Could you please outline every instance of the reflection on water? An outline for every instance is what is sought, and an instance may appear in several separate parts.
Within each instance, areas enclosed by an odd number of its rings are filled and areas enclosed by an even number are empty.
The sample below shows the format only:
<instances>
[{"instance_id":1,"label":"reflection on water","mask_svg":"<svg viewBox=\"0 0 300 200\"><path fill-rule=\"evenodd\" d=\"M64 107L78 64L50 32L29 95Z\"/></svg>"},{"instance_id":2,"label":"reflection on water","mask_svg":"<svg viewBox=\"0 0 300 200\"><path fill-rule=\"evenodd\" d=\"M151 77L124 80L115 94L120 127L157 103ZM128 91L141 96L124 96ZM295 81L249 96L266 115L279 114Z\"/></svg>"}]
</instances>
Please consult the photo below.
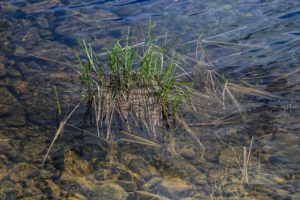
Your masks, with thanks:
<instances>
[{"instance_id":1,"label":"reflection on water","mask_svg":"<svg viewBox=\"0 0 300 200\"><path fill-rule=\"evenodd\" d=\"M212 194L217 195L222 192L228 197L236 197L236 193L243 196L252 191L254 199L300 199L300 150L299 95L300 27L299 2L294 0L246 1L220 0L214 1L182 0L102 0L98 1L34 0L9 0L0 2L0 170L0 199L65 199L150 199L164 197L174 199L189 197L196 199L207 199ZM97 147L96 142L74 130L66 130L54 147L46 167L39 166L53 135L55 127L55 105L52 88L56 86L60 92L60 101L68 103L76 97L72 90L76 81L71 67L65 64L65 60L74 61L73 48L77 47L77 39L85 39L101 51L105 47L110 47L116 40L127 34L128 26L138 32L146 26L150 17L152 18L154 35L159 35L167 32L171 40L178 39L174 48L187 55L195 55L197 38L206 53L199 51L197 58L214 66L219 72L242 80L283 97L277 100L270 100L257 97L243 99L243 105L249 112L242 116L242 122L225 126L202 127L198 129L202 139L207 141L205 152L187 146L178 147L179 159L172 165L158 157L153 149L141 149L139 145L115 147L110 153L110 163L105 160L106 153ZM221 185L226 173L220 170L232 165L228 160L236 150L232 150L231 146L249 145L252 136L256 138L253 150L259 161L251 169L253 173L261 173L249 187L247 191L236 191L236 177L230 175L239 174L239 169L228 172L227 182ZM221 186L214 189L213 185Z\"/></svg>"}]
</instances>

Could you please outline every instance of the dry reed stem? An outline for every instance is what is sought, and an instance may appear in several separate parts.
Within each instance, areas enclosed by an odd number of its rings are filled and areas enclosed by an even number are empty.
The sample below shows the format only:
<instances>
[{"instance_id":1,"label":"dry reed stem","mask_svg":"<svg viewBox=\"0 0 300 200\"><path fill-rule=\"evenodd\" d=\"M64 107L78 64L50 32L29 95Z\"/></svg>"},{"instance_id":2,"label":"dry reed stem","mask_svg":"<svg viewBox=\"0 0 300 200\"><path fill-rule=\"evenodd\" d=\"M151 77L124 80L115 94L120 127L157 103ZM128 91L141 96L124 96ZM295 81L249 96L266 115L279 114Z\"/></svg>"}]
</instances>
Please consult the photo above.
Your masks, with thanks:
<instances>
[{"instance_id":1,"label":"dry reed stem","mask_svg":"<svg viewBox=\"0 0 300 200\"><path fill-rule=\"evenodd\" d=\"M113 95L110 89L103 90L103 96L101 97L103 100L103 111L105 118L105 125L110 129L112 118L113 113L110 107L114 107L121 118L125 123L126 126L129 127L128 120L129 112L133 112L138 120L144 122L146 127L150 127L150 131L152 135L156 138L157 131L157 127L161 118L160 116L161 110L159 103L156 97L151 94L151 90L139 89L134 89L133 92L119 96L113 99ZM145 119L149 119L146 122ZM107 138L108 140L108 135Z\"/></svg>"},{"instance_id":2,"label":"dry reed stem","mask_svg":"<svg viewBox=\"0 0 300 200\"><path fill-rule=\"evenodd\" d=\"M278 96L262 90L249 87L247 87L237 84L231 83L227 83L227 88L238 92L241 93L254 96L259 96L271 99L277 98L275 99L282 98L283 97Z\"/></svg>"},{"instance_id":3,"label":"dry reed stem","mask_svg":"<svg viewBox=\"0 0 300 200\"><path fill-rule=\"evenodd\" d=\"M42 164L43 166L45 162L50 152L50 151L52 148L59 135L62 133L60 132L63 132L64 127L68 119L72 116L75 111L79 106L81 103L82 102L78 103L75 107L65 119L60 123L59 127L56 132L54 137L43 160Z\"/></svg>"}]
</instances>

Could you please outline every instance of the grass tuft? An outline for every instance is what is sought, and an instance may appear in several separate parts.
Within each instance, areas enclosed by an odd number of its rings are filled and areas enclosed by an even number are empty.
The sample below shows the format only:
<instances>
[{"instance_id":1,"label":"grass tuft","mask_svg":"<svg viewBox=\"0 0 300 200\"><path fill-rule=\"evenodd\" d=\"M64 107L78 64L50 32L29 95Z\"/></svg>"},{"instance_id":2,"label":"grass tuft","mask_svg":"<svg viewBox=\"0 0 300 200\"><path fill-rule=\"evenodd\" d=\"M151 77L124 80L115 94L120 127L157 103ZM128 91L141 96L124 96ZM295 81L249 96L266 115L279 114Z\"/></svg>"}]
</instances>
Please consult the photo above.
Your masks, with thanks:
<instances>
[{"instance_id":1,"label":"grass tuft","mask_svg":"<svg viewBox=\"0 0 300 200\"><path fill-rule=\"evenodd\" d=\"M96 137L101 141L109 144L115 141L133 142L160 148L160 143L166 139L171 143L174 139L174 134L183 131L189 134L198 145L202 146L199 136L190 126L205 126L235 123L237 119L233 114L245 111L234 93L259 96L266 98L280 98L270 93L251 87L245 83L237 84L210 68L213 67L197 59L198 52L196 52L196 60L187 56L183 56L172 49L173 45L167 45L167 34L164 39L163 45L159 45L159 39L152 38L150 30L148 34L142 42L132 45L128 35L125 40L117 41L111 49L106 49L104 53L98 53L84 40L80 45L80 51L74 51L79 64L72 66L78 74L81 87L81 100L79 104L85 103L87 106L82 126L78 127L67 122L78 106L60 124L45 158L44 163L54 142L62 131L65 125L71 126ZM93 121L97 130L97 135L84 130L85 121ZM56 89L54 88L55 97L57 104L57 113L62 113ZM189 62L193 62L194 71L186 71L185 65ZM202 122L191 123L191 119L185 116L190 114L196 121L201 118ZM194 87L194 83L200 80L196 79L201 79L201 88ZM149 21L149 30L153 27ZM232 109L229 114L225 110ZM121 135L126 137L120 139Z\"/></svg>"},{"instance_id":2,"label":"grass tuft","mask_svg":"<svg viewBox=\"0 0 300 200\"><path fill-rule=\"evenodd\" d=\"M178 113L178 108L187 102L186 97L190 94L191 88L177 77L180 71L181 56L173 51L166 55L167 50L155 43L148 34L148 39L142 42L143 46L139 49L134 45L129 44L128 37L125 42L117 41L111 49L106 49L104 54L97 54L90 45L83 41L80 46L83 53L83 57L78 50L76 53L79 66L77 70L82 89L81 94L83 100L88 104L88 108L94 107L95 118L97 131L99 137L103 137L109 142L113 137L113 130L118 120L118 127L126 126L128 132L133 133L136 126L142 127L148 132L152 139L157 139L158 129L162 129L159 137L162 137L162 133L169 132L173 132L178 125L195 137L196 137L182 117ZM200 145L200 139L196 139ZM89 113L93 109L88 109Z\"/></svg>"}]
</instances>

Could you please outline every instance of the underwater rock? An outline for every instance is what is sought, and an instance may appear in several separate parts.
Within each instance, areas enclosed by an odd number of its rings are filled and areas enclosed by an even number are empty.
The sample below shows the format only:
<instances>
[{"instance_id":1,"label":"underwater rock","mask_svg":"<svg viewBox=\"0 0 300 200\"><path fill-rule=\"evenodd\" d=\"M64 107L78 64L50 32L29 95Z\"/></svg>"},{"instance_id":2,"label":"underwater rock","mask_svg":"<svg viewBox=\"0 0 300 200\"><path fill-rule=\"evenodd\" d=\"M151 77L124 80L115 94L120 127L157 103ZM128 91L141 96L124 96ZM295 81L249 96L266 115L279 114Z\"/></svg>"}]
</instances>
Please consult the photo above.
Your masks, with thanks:
<instances>
[{"instance_id":1,"label":"underwater rock","mask_svg":"<svg viewBox=\"0 0 300 200\"><path fill-rule=\"evenodd\" d=\"M7 197L5 193L6 192L0 192L0 199L7 199Z\"/></svg>"},{"instance_id":2,"label":"underwater rock","mask_svg":"<svg viewBox=\"0 0 300 200\"><path fill-rule=\"evenodd\" d=\"M1 18L0 21L0 30L4 30L9 29L12 25L9 21L4 18Z\"/></svg>"},{"instance_id":3,"label":"underwater rock","mask_svg":"<svg viewBox=\"0 0 300 200\"><path fill-rule=\"evenodd\" d=\"M93 190L93 194L91 198L91 199L106 200L123 200L127 199L128 195L128 194L123 188L116 184L112 183L105 183L107 184L102 184L102 185L97 187Z\"/></svg>"},{"instance_id":4,"label":"underwater rock","mask_svg":"<svg viewBox=\"0 0 300 200\"><path fill-rule=\"evenodd\" d=\"M207 179L206 175L202 174L203 173L198 173L192 180L195 185L199 185L203 186L207 184L208 182L207 183Z\"/></svg>"},{"instance_id":5,"label":"underwater rock","mask_svg":"<svg viewBox=\"0 0 300 200\"><path fill-rule=\"evenodd\" d=\"M273 199L278 200L292 200L291 196L290 198L290 193L288 191L281 189L277 189L272 195Z\"/></svg>"},{"instance_id":6,"label":"underwater rock","mask_svg":"<svg viewBox=\"0 0 300 200\"><path fill-rule=\"evenodd\" d=\"M138 173L140 176L146 180L154 176L160 175L159 174L155 168L148 163L147 162L145 159L141 158L133 158L128 165L128 168L134 172Z\"/></svg>"},{"instance_id":7,"label":"underwater rock","mask_svg":"<svg viewBox=\"0 0 300 200\"><path fill-rule=\"evenodd\" d=\"M270 154L272 151L272 147L269 145L265 145L264 147L263 145L261 152L264 154Z\"/></svg>"},{"instance_id":8,"label":"underwater rock","mask_svg":"<svg viewBox=\"0 0 300 200\"><path fill-rule=\"evenodd\" d=\"M1 34L1 31L0 34L0 50L1 50L0 52L5 53L11 53L12 51L12 49L10 47L10 40L9 40L7 35L5 34Z\"/></svg>"},{"instance_id":9,"label":"underwater rock","mask_svg":"<svg viewBox=\"0 0 300 200\"><path fill-rule=\"evenodd\" d=\"M10 179L11 180L17 183L17 182L21 182L28 179L28 178L33 177L39 174L39 170L35 165L27 163L19 163L15 165L9 171L8 176Z\"/></svg>"},{"instance_id":10,"label":"underwater rock","mask_svg":"<svg viewBox=\"0 0 300 200\"><path fill-rule=\"evenodd\" d=\"M45 18L37 18L36 21L37 24L41 27L45 29L49 27L48 20Z\"/></svg>"},{"instance_id":11,"label":"underwater rock","mask_svg":"<svg viewBox=\"0 0 300 200\"><path fill-rule=\"evenodd\" d=\"M104 161L96 162L95 164L95 168L93 171L94 174L96 174L95 177L97 181L101 182L105 181L114 180L114 184L115 183L119 185L124 189L129 192L131 192L135 191L138 187L139 182L142 178L137 173L132 171L125 165L117 161L117 159L111 162Z\"/></svg>"},{"instance_id":12,"label":"underwater rock","mask_svg":"<svg viewBox=\"0 0 300 200\"><path fill-rule=\"evenodd\" d=\"M77 173L79 172L84 174L85 173L90 173L92 169L92 168L88 163L88 162L80 158L76 153L71 150L67 149L64 153L64 170L72 172Z\"/></svg>"},{"instance_id":13,"label":"underwater rock","mask_svg":"<svg viewBox=\"0 0 300 200\"><path fill-rule=\"evenodd\" d=\"M1 155L0 158L0 181L5 177L6 177L9 170L8 166L9 162L7 158L3 155ZM1 146L1 141L0 144Z\"/></svg>"},{"instance_id":14,"label":"underwater rock","mask_svg":"<svg viewBox=\"0 0 300 200\"><path fill-rule=\"evenodd\" d=\"M3 12L7 13L8 12L15 12L17 9L17 7L11 3L1 2L0 7L0 11Z\"/></svg>"},{"instance_id":15,"label":"underwater rock","mask_svg":"<svg viewBox=\"0 0 300 200\"><path fill-rule=\"evenodd\" d=\"M281 185L287 182L286 181L284 178L278 176L274 176L273 179L274 182Z\"/></svg>"},{"instance_id":16,"label":"underwater rock","mask_svg":"<svg viewBox=\"0 0 300 200\"><path fill-rule=\"evenodd\" d=\"M273 145L275 142L278 143L280 145L287 145L290 149L291 147L292 146L297 145L297 141L299 141L299 137L298 134L296 134L287 130L285 130L285 131L281 133L275 134L275 141L272 141ZM275 152L275 147L274 150ZM291 160L293 160L292 158Z\"/></svg>"},{"instance_id":17,"label":"underwater rock","mask_svg":"<svg viewBox=\"0 0 300 200\"><path fill-rule=\"evenodd\" d=\"M95 187L95 180L92 176L91 171L92 171L92 167L86 161L82 159L71 150L67 149L69 150L65 150L64 155L64 168L60 178L61 180L69 182L74 182L78 184L83 188L91 190Z\"/></svg>"},{"instance_id":18,"label":"underwater rock","mask_svg":"<svg viewBox=\"0 0 300 200\"><path fill-rule=\"evenodd\" d=\"M4 121L5 125L8 126L15 126L19 127L20 126L24 126L26 123L25 117L21 114L13 113L13 115L9 115L9 117L7 117ZM2 125L0 122L0 126Z\"/></svg>"},{"instance_id":19,"label":"underwater rock","mask_svg":"<svg viewBox=\"0 0 300 200\"><path fill-rule=\"evenodd\" d=\"M16 98L5 88L0 87L0 92L1 96L0 101L0 111L1 115L6 114L12 113L16 110L20 108L21 108L21 106L18 102Z\"/></svg>"},{"instance_id":20,"label":"underwater rock","mask_svg":"<svg viewBox=\"0 0 300 200\"><path fill-rule=\"evenodd\" d=\"M114 45L116 41L116 38L114 38L110 35L106 35L108 36L97 38L93 38L93 40L91 42L95 47L102 46L110 47Z\"/></svg>"},{"instance_id":21,"label":"underwater rock","mask_svg":"<svg viewBox=\"0 0 300 200\"><path fill-rule=\"evenodd\" d=\"M47 41L45 40L43 40L40 36L38 32L39 31L37 28L29 26L29 27L24 30L25 32L22 31L19 36L22 40L22 46L17 46L15 52L16 55L20 55L21 56L27 54L25 55L30 55L31 53L30 49L31 50L37 48L41 45Z\"/></svg>"},{"instance_id":22,"label":"underwater rock","mask_svg":"<svg viewBox=\"0 0 300 200\"><path fill-rule=\"evenodd\" d=\"M53 199L53 197L50 191L50 189L48 183L44 181L42 181L36 176L35 178L31 178L26 180L25 184L23 186L23 195L27 197L33 197L37 199Z\"/></svg>"},{"instance_id":23,"label":"underwater rock","mask_svg":"<svg viewBox=\"0 0 300 200\"><path fill-rule=\"evenodd\" d=\"M10 138L2 136L0 136L0 152L7 152L11 150L12 145L10 143Z\"/></svg>"},{"instance_id":24,"label":"underwater rock","mask_svg":"<svg viewBox=\"0 0 300 200\"><path fill-rule=\"evenodd\" d=\"M297 193L297 188L296 187L298 186L291 184L284 184L283 186L282 184L282 189L289 191L291 194ZM285 183L287 183L286 179L284 182ZM299 191L298 194L300 195Z\"/></svg>"},{"instance_id":25,"label":"underwater rock","mask_svg":"<svg viewBox=\"0 0 300 200\"><path fill-rule=\"evenodd\" d=\"M67 36L71 36L74 38L82 38L82 34L83 34L82 30L90 31L94 31L94 35L98 34L100 36L99 31L102 31L101 35L102 34L107 34L107 28L103 26L106 24L100 22L107 20L105 19L112 19L117 17L116 15L108 11L104 10L97 9L97 12L92 13L94 14L88 13L83 13L85 12L89 12L82 10L81 12L75 11L70 12L68 16L64 19L66 20L61 22L61 25L58 25L55 31L58 34ZM112 30L112 27L108 28Z\"/></svg>"},{"instance_id":26,"label":"underwater rock","mask_svg":"<svg viewBox=\"0 0 300 200\"><path fill-rule=\"evenodd\" d=\"M148 189L153 187L159 184L161 180L161 178L155 177L152 178L145 183L142 187L144 190L148 190Z\"/></svg>"},{"instance_id":27,"label":"underwater rock","mask_svg":"<svg viewBox=\"0 0 300 200\"><path fill-rule=\"evenodd\" d=\"M60 172L54 168L52 169L41 169L40 172L40 178L43 179L49 179L53 177L58 177L59 174L60 176Z\"/></svg>"},{"instance_id":28,"label":"underwater rock","mask_svg":"<svg viewBox=\"0 0 300 200\"><path fill-rule=\"evenodd\" d=\"M7 76L7 77L14 78L21 78L22 75L21 74L17 69L14 69L16 68L12 66L8 66L7 68L6 66L5 72ZM12 81L10 82L12 82L14 81L10 79L8 82Z\"/></svg>"},{"instance_id":29,"label":"underwater rock","mask_svg":"<svg viewBox=\"0 0 300 200\"><path fill-rule=\"evenodd\" d=\"M22 187L20 184L13 183L12 181L6 180L1 182L0 183L0 198L1 196L6 197L3 199L19 199L21 198L17 198L21 196L23 192Z\"/></svg>"},{"instance_id":30,"label":"underwater rock","mask_svg":"<svg viewBox=\"0 0 300 200\"><path fill-rule=\"evenodd\" d=\"M178 196L182 196L189 195L191 191L194 187L182 179L175 177L165 176L167 177L162 178L158 178L156 177L149 180L149 181L145 183L143 187L145 190L165 196L169 198L177 198Z\"/></svg>"},{"instance_id":31,"label":"underwater rock","mask_svg":"<svg viewBox=\"0 0 300 200\"><path fill-rule=\"evenodd\" d=\"M262 174L257 174L255 177L255 179L250 180L251 186L252 184L255 189L257 186L257 189L262 190L266 192L272 192L273 190L269 188L265 187L259 187L262 186L271 186L276 184L268 177Z\"/></svg>"},{"instance_id":32,"label":"underwater rock","mask_svg":"<svg viewBox=\"0 0 300 200\"><path fill-rule=\"evenodd\" d=\"M22 107L19 103L17 99L5 88L1 88L0 86L0 92L1 96L0 101L0 111L2 120L0 122L0 126L21 126L25 124L25 119Z\"/></svg>"},{"instance_id":33,"label":"underwater rock","mask_svg":"<svg viewBox=\"0 0 300 200\"><path fill-rule=\"evenodd\" d=\"M190 160L194 159L196 157L196 153L194 148L190 147L185 147L181 149L179 149L179 154L185 158L185 159Z\"/></svg>"},{"instance_id":34,"label":"underwater rock","mask_svg":"<svg viewBox=\"0 0 300 200\"><path fill-rule=\"evenodd\" d=\"M16 93L20 94L24 94L28 92L28 82L26 81L21 80L17 80L13 82L13 85L12 85Z\"/></svg>"},{"instance_id":35,"label":"underwater rock","mask_svg":"<svg viewBox=\"0 0 300 200\"><path fill-rule=\"evenodd\" d=\"M45 12L46 9L51 9L49 8L60 6L61 4L59 0L46 0L48 1L44 1L30 4L29 3L24 7L21 9L22 11L28 14L32 14L36 12Z\"/></svg>"},{"instance_id":36,"label":"underwater rock","mask_svg":"<svg viewBox=\"0 0 300 200\"><path fill-rule=\"evenodd\" d=\"M210 147L208 147L205 149L205 153L204 156L205 160L209 161L210 162L216 162L218 161L218 157L220 153L222 147L220 146L222 145L216 144Z\"/></svg>"},{"instance_id":37,"label":"underwater rock","mask_svg":"<svg viewBox=\"0 0 300 200\"><path fill-rule=\"evenodd\" d=\"M43 143L39 141L37 142L32 141L29 143L24 144L24 146L22 152L24 156L27 160L41 159L48 146L46 143Z\"/></svg>"},{"instance_id":38,"label":"underwater rock","mask_svg":"<svg viewBox=\"0 0 300 200\"><path fill-rule=\"evenodd\" d=\"M11 145L9 151L4 152L4 154L8 159L13 161L15 163L19 163L24 162L23 156L21 152L20 154L20 150L19 146L21 143L21 141L16 139L13 138L15 138L13 133L10 133L11 134L12 134L9 139L10 139L8 143L9 144ZM7 133L9 134L9 132Z\"/></svg>"},{"instance_id":39,"label":"underwater rock","mask_svg":"<svg viewBox=\"0 0 300 200\"><path fill-rule=\"evenodd\" d=\"M170 177L166 177L161 181L160 185L161 183L162 188L166 189L168 192L173 193L178 193L186 191L192 189L192 186L188 184L188 183L181 179L177 178Z\"/></svg>"},{"instance_id":40,"label":"underwater rock","mask_svg":"<svg viewBox=\"0 0 300 200\"><path fill-rule=\"evenodd\" d=\"M260 158L261 163L270 163L270 160L271 156L267 154L262 154Z\"/></svg>"},{"instance_id":41,"label":"underwater rock","mask_svg":"<svg viewBox=\"0 0 300 200\"><path fill-rule=\"evenodd\" d=\"M45 180L50 191L50 196L55 199L59 199L61 195L60 196L61 191L60 187L56 184L50 179L46 179L48 180Z\"/></svg>"},{"instance_id":42,"label":"underwater rock","mask_svg":"<svg viewBox=\"0 0 300 200\"><path fill-rule=\"evenodd\" d=\"M192 164L191 164L185 160L180 160L178 159L177 161L176 159L168 169L168 172L173 176L177 176L182 178L191 179L192 179L199 175L202 176L203 174Z\"/></svg>"},{"instance_id":43,"label":"underwater rock","mask_svg":"<svg viewBox=\"0 0 300 200\"><path fill-rule=\"evenodd\" d=\"M25 48L21 46L16 46L14 53L16 56L24 56L26 53L27 52Z\"/></svg>"},{"instance_id":44,"label":"underwater rock","mask_svg":"<svg viewBox=\"0 0 300 200\"><path fill-rule=\"evenodd\" d=\"M55 42L46 40L44 40L43 43L39 44L40 45L34 47L31 51L31 55L36 59L43 61L47 61L49 64L43 65L38 64L37 62L33 63L34 61L30 63L25 63L27 64L29 68L31 68L37 72L37 70L41 68L44 70L43 72L51 71L55 73L59 73L63 72L61 67L67 67L71 69L72 67L69 66L65 61L66 57L70 58L74 57L74 53L72 49L66 45L56 41ZM48 68L50 64L51 68ZM46 77L49 74L45 74Z\"/></svg>"}]
</instances>

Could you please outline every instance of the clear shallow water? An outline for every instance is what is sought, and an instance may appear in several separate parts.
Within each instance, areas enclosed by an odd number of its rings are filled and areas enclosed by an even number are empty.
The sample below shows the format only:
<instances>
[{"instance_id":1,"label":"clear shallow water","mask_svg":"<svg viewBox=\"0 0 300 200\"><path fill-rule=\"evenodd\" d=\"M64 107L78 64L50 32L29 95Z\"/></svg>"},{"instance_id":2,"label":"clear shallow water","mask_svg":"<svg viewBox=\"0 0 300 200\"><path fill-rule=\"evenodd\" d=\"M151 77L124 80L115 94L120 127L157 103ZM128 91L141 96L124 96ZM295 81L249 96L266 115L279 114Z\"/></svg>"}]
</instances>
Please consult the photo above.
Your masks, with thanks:
<instances>
[{"instance_id":1,"label":"clear shallow water","mask_svg":"<svg viewBox=\"0 0 300 200\"><path fill-rule=\"evenodd\" d=\"M249 111L243 123L226 127L208 128L210 134L201 135L202 139L209 138L207 160L214 162L220 160L219 155L211 152L220 152L212 137L212 132L227 143L234 141L237 146L248 144L251 136L258 138L255 144L258 151L265 151L262 161L266 176L271 179L276 175L285 178L284 185L263 182L263 186L272 188L267 197L274 198L299 198L299 171L300 159L296 156L300 153L299 94L299 72L284 77L275 75L294 72L299 69L300 53L300 31L300 2L277 0L271 1L198 1L194 0L178 1L77 1L51 0L49 1L0 1L0 41L0 79L1 155L2 172L0 177L1 183L6 190L0 194L11 199L36 195L48 189L40 189L34 192L24 189L36 187L28 182L34 175L24 175L24 180L19 180L13 176L20 167L20 163L39 164L52 138L55 127L55 106L52 89L54 84L63 93L59 97L65 102L71 102L74 83L70 67L60 63L44 59L50 59L62 62L73 59L72 48L77 47L77 39L85 39L99 49L111 46L115 40L125 35L129 27L137 31L145 29L150 16L153 22L153 30L155 35L167 32L171 39L178 38L175 48L186 54L195 52L196 44L192 42L200 36L200 40L208 56L203 57L203 61L212 63L217 70L231 77L238 77L261 88L296 101L278 100L269 100L258 98L246 98L244 105ZM89 160L94 170L93 175L102 169L93 158L103 156L102 152L94 147L90 137L85 137L67 130L54 148L46 171L50 173L45 179L41 173L30 168L26 171L37 173L44 179L51 180L71 193L65 182L77 182L69 178L62 178L63 162L66 166L64 150L71 148L82 158ZM195 194L191 192L182 192L171 194L163 190L163 184L144 189L153 193L161 193L170 198L178 198ZM199 167L196 159L192 157L189 162L195 167ZM133 200L137 198L130 189L126 189ZM88 197L88 188L78 192ZM195 191L204 190L200 183ZM184 172L181 179L190 180ZM10 185L15 182L19 189ZM211 173L200 168L204 174ZM49 198L54 193L46 192ZM67 198L63 191L63 198ZM13 196L14 192L20 196Z\"/></svg>"}]
</instances>

